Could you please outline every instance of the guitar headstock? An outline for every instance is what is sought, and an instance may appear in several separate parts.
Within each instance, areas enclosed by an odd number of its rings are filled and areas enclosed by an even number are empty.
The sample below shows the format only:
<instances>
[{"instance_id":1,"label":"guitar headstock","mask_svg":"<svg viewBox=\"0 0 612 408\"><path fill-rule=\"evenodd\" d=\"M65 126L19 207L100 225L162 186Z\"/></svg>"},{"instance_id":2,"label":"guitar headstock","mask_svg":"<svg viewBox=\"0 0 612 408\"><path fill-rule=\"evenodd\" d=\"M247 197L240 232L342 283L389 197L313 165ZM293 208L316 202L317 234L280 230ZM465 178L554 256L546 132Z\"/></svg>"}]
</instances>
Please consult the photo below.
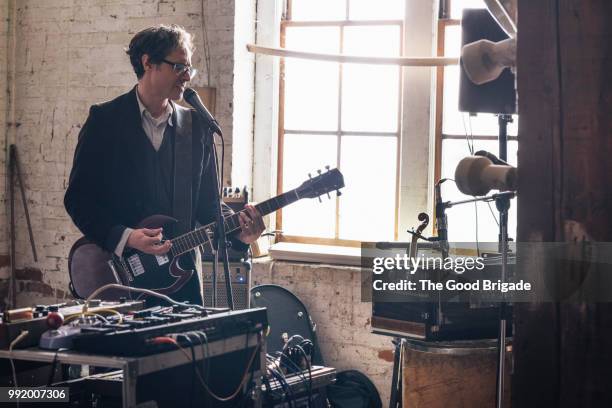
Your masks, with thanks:
<instances>
[{"instance_id":1,"label":"guitar headstock","mask_svg":"<svg viewBox=\"0 0 612 408\"><path fill-rule=\"evenodd\" d=\"M345 187L343 176L340 171L336 168L330 170L328 165L326 167L327 171L325 172L318 171L319 175L313 177L309 174L310 179L301 184L296 190L300 198L315 198L332 191L337 191L337 195L341 195L339 189Z\"/></svg>"}]
</instances>

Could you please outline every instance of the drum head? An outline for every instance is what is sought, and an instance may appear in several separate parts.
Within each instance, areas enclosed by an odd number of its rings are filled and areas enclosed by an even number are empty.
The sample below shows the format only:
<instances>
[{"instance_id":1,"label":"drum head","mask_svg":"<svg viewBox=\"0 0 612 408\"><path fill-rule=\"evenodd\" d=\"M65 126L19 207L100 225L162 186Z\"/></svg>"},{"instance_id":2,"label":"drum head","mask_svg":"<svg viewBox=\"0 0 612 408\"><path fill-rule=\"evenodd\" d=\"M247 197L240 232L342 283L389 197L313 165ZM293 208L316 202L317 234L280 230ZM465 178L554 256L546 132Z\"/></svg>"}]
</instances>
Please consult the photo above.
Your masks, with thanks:
<instances>
[{"instance_id":1,"label":"drum head","mask_svg":"<svg viewBox=\"0 0 612 408\"><path fill-rule=\"evenodd\" d=\"M305 306L292 292L278 285L260 285L252 288L250 292L251 296L251 307L266 307L270 326L270 332L266 340L266 346L269 354L275 355L276 351L282 351L284 346L283 333L290 337L294 335L299 335L312 341L315 347L315 349L312 363L318 365L324 365L322 357L316 339L315 330L315 326L311 319Z\"/></svg>"}]
</instances>

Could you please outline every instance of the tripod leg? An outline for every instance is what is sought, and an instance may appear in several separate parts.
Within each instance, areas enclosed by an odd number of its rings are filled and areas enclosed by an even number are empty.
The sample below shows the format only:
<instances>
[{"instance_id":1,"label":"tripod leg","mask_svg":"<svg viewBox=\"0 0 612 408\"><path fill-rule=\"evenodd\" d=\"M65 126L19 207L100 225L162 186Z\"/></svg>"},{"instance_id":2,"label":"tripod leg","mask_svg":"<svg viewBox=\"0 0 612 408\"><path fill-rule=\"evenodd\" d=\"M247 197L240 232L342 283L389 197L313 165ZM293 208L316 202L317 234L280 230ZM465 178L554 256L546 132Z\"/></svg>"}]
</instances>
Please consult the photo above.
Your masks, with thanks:
<instances>
[{"instance_id":1,"label":"tripod leg","mask_svg":"<svg viewBox=\"0 0 612 408\"><path fill-rule=\"evenodd\" d=\"M10 157L13 162L13 168L16 174L19 185L22 202L24 207L24 211L29 235L30 242L32 250L34 261L36 262L38 261L36 249L31 224L27 202L25 192L23 181L21 175L21 171L17 154L16 146L11 144L10 149Z\"/></svg>"},{"instance_id":2,"label":"tripod leg","mask_svg":"<svg viewBox=\"0 0 612 408\"><path fill-rule=\"evenodd\" d=\"M402 404L402 386L403 378L402 380L403 351L404 339L396 338L392 340L395 346L393 371L391 388L389 408L401 408Z\"/></svg>"}]
</instances>

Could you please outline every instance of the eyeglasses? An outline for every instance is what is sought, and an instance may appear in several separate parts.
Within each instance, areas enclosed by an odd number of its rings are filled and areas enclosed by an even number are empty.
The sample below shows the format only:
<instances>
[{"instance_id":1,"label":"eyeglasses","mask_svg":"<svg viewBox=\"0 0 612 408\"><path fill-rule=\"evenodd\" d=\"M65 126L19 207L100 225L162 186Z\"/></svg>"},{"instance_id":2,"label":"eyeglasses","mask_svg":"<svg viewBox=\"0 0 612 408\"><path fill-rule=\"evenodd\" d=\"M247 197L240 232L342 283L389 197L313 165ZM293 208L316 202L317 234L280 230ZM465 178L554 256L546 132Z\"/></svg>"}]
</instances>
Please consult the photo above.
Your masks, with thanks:
<instances>
[{"instance_id":1,"label":"eyeglasses","mask_svg":"<svg viewBox=\"0 0 612 408\"><path fill-rule=\"evenodd\" d=\"M185 64L172 62L162 58L162 62L171 65L174 72L176 75L180 76L187 72L191 80L197 73L197 69L193 68L193 67Z\"/></svg>"}]
</instances>

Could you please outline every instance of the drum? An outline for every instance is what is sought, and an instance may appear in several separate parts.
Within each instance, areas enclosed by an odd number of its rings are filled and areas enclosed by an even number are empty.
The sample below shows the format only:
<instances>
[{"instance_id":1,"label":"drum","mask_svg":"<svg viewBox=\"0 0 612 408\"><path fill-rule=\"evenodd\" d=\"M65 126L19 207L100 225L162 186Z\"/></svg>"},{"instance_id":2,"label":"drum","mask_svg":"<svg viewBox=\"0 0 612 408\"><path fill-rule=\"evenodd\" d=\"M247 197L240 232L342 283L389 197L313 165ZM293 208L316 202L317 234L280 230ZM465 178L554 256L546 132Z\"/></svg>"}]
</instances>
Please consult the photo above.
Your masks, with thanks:
<instances>
[{"instance_id":1,"label":"drum","mask_svg":"<svg viewBox=\"0 0 612 408\"><path fill-rule=\"evenodd\" d=\"M304 304L292 292L278 285L266 284L253 287L250 292L251 294L251 307L266 307L270 329L266 342L267 352L273 354L278 351L282 351L285 343L283 339L284 334L289 337L295 335L299 335L306 339L311 340L314 346L314 352L312 363L318 365L325 365L316 338L316 326L312 320Z\"/></svg>"},{"instance_id":2,"label":"drum","mask_svg":"<svg viewBox=\"0 0 612 408\"><path fill-rule=\"evenodd\" d=\"M497 345L496 340L486 340L439 342L426 342L415 340L407 340L403 349L402 379L403 385L403 408L448 408L495 407L496 397ZM510 407L511 344L506 349L504 400L504 407Z\"/></svg>"}]
</instances>

